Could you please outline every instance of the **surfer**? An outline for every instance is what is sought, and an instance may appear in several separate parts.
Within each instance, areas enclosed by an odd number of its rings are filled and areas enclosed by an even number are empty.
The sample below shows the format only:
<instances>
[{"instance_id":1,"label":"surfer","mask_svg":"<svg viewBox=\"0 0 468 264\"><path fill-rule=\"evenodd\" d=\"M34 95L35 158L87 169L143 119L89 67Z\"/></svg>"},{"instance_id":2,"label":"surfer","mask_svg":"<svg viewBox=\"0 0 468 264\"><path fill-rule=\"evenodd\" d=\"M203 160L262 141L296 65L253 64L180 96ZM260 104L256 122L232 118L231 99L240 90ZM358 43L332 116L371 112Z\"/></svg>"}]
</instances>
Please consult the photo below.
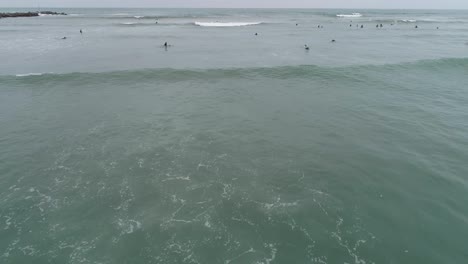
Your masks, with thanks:
<instances>
[{"instance_id":1,"label":"surfer","mask_svg":"<svg viewBox=\"0 0 468 264\"><path fill-rule=\"evenodd\" d=\"M310 48L309 49L308 45L304 45L305 49L305 50L309 50Z\"/></svg>"},{"instance_id":2,"label":"surfer","mask_svg":"<svg viewBox=\"0 0 468 264\"><path fill-rule=\"evenodd\" d=\"M67 38L67 37L63 37L62 40L68 39Z\"/></svg>"},{"instance_id":3,"label":"surfer","mask_svg":"<svg viewBox=\"0 0 468 264\"><path fill-rule=\"evenodd\" d=\"M258 36L258 33L255 33L255 36Z\"/></svg>"},{"instance_id":4,"label":"surfer","mask_svg":"<svg viewBox=\"0 0 468 264\"><path fill-rule=\"evenodd\" d=\"M415 29L418 29L418 26L416 24Z\"/></svg>"},{"instance_id":5,"label":"surfer","mask_svg":"<svg viewBox=\"0 0 468 264\"><path fill-rule=\"evenodd\" d=\"M364 25L361 25L361 29L364 28Z\"/></svg>"},{"instance_id":6,"label":"surfer","mask_svg":"<svg viewBox=\"0 0 468 264\"><path fill-rule=\"evenodd\" d=\"M164 44L165 49L166 48L168 47L168 43L166 41Z\"/></svg>"},{"instance_id":7,"label":"surfer","mask_svg":"<svg viewBox=\"0 0 468 264\"><path fill-rule=\"evenodd\" d=\"M80 30L80 34L83 34L83 32L81 28Z\"/></svg>"},{"instance_id":8,"label":"surfer","mask_svg":"<svg viewBox=\"0 0 468 264\"><path fill-rule=\"evenodd\" d=\"M331 40L332 44L333 43L337 41L334 39Z\"/></svg>"}]
</instances>

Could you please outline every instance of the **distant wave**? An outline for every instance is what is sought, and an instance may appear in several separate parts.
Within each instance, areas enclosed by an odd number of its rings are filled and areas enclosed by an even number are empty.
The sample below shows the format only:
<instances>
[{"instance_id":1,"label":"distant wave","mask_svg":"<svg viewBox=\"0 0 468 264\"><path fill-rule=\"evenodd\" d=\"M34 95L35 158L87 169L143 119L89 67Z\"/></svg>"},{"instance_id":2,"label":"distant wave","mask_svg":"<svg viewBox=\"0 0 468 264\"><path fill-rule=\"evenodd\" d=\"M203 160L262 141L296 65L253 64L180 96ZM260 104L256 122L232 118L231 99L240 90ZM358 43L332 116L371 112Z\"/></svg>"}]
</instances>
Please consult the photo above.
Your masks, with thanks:
<instances>
[{"instance_id":1,"label":"distant wave","mask_svg":"<svg viewBox=\"0 0 468 264\"><path fill-rule=\"evenodd\" d=\"M468 23L468 19L446 18L422 18L418 20L418 22L435 23Z\"/></svg>"},{"instance_id":2,"label":"distant wave","mask_svg":"<svg viewBox=\"0 0 468 264\"><path fill-rule=\"evenodd\" d=\"M373 18L375 19L370 19L370 21L378 23L418 23L439 24L443 24L448 23L453 24L455 23L464 24L468 23L468 19L452 19L448 18L434 19L423 18L413 19L407 19L397 18L393 19L377 18Z\"/></svg>"},{"instance_id":3,"label":"distant wave","mask_svg":"<svg viewBox=\"0 0 468 264\"><path fill-rule=\"evenodd\" d=\"M205 27L232 27L249 26L262 24L262 22L194 22L195 25Z\"/></svg>"},{"instance_id":4,"label":"distant wave","mask_svg":"<svg viewBox=\"0 0 468 264\"><path fill-rule=\"evenodd\" d=\"M424 60L381 65L357 65L338 67L327 67L312 65L282 66L276 67L250 68L227 68L205 69L173 69L169 68L149 69L91 73L66 73L62 74L48 73L37 73L19 74L15 76L4 75L0 75L0 81L7 81L21 77L50 81L75 82L82 84L88 82L101 82L103 79L107 81L112 79L124 82L132 83L136 81L147 80L153 80L173 82L198 79L203 80L210 78L226 79L233 78L237 79L241 76L262 76L276 79L293 78L309 78L324 77L328 79L333 78L349 78L355 74L360 75L369 71L386 72L393 71L397 72L404 71L416 71L439 72L443 70L448 71L457 71L464 72L468 65L468 58L443 58L432 60Z\"/></svg>"},{"instance_id":5,"label":"distant wave","mask_svg":"<svg viewBox=\"0 0 468 264\"><path fill-rule=\"evenodd\" d=\"M358 13L353 13L351 14L339 14L335 15L338 17L345 18L355 18L362 17L362 14Z\"/></svg>"},{"instance_id":6,"label":"distant wave","mask_svg":"<svg viewBox=\"0 0 468 264\"><path fill-rule=\"evenodd\" d=\"M96 16L99 18L108 19L117 19L115 18L122 19L140 19L148 20L169 19L199 19L203 17L204 16L186 15L177 15L173 16L161 15L133 15L121 13L122 14L104 14Z\"/></svg>"},{"instance_id":7,"label":"distant wave","mask_svg":"<svg viewBox=\"0 0 468 264\"><path fill-rule=\"evenodd\" d=\"M150 23L134 22L121 22L123 23L118 23L113 25L122 26L128 26L126 27L135 26L153 26L158 25L160 24Z\"/></svg>"},{"instance_id":8,"label":"distant wave","mask_svg":"<svg viewBox=\"0 0 468 264\"><path fill-rule=\"evenodd\" d=\"M417 20L411 19L401 19L403 20L398 20L405 23L413 23L417 22Z\"/></svg>"}]
</instances>

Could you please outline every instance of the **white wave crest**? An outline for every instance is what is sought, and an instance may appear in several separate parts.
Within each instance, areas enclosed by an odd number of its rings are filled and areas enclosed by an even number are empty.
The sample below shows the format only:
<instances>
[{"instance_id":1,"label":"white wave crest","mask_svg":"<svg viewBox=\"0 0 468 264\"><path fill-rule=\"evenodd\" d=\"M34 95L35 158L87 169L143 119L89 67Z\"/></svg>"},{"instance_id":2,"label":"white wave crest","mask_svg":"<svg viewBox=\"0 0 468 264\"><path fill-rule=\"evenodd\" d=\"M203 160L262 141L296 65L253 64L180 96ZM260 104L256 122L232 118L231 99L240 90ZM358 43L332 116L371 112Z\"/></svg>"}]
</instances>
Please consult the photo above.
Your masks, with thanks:
<instances>
[{"instance_id":1,"label":"white wave crest","mask_svg":"<svg viewBox=\"0 0 468 264\"><path fill-rule=\"evenodd\" d=\"M138 19L143 18L145 17L143 16L134 16L134 18Z\"/></svg>"},{"instance_id":2,"label":"white wave crest","mask_svg":"<svg viewBox=\"0 0 468 264\"><path fill-rule=\"evenodd\" d=\"M262 24L262 22L194 22L195 25L205 27L230 27L249 26Z\"/></svg>"},{"instance_id":3,"label":"white wave crest","mask_svg":"<svg viewBox=\"0 0 468 264\"><path fill-rule=\"evenodd\" d=\"M40 76L44 74L45 73L28 73L24 74L17 74L16 77L21 77L36 76Z\"/></svg>"},{"instance_id":4,"label":"white wave crest","mask_svg":"<svg viewBox=\"0 0 468 264\"><path fill-rule=\"evenodd\" d=\"M351 14L339 14L335 15L338 17L347 18L355 18L362 17L362 14L358 13L353 13Z\"/></svg>"},{"instance_id":5,"label":"white wave crest","mask_svg":"<svg viewBox=\"0 0 468 264\"><path fill-rule=\"evenodd\" d=\"M409 19L405 19L401 20L402 22L409 23L413 23L417 22L417 20Z\"/></svg>"}]
</instances>

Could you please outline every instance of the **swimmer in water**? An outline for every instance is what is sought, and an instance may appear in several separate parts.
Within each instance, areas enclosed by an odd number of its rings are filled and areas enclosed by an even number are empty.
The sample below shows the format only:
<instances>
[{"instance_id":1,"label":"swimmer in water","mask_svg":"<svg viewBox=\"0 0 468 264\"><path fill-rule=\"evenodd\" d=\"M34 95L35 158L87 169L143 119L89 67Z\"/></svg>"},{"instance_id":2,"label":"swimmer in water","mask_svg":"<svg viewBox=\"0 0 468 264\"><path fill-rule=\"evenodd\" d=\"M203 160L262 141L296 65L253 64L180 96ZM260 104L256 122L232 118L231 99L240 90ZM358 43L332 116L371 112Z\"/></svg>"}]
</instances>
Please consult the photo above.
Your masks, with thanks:
<instances>
[{"instance_id":1,"label":"swimmer in water","mask_svg":"<svg viewBox=\"0 0 468 264\"><path fill-rule=\"evenodd\" d=\"M331 40L332 44L333 43L337 41L334 39Z\"/></svg>"},{"instance_id":2,"label":"swimmer in water","mask_svg":"<svg viewBox=\"0 0 468 264\"><path fill-rule=\"evenodd\" d=\"M304 45L305 49L305 50L309 50L310 48L306 45Z\"/></svg>"},{"instance_id":3,"label":"swimmer in water","mask_svg":"<svg viewBox=\"0 0 468 264\"><path fill-rule=\"evenodd\" d=\"M364 25L361 25L361 28L364 28Z\"/></svg>"},{"instance_id":4,"label":"swimmer in water","mask_svg":"<svg viewBox=\"0 0 468 264\"><path fill-rule=\"evenodd\" d=\"M255 36L258 36L258 33L255 33Z\"/></svg>"}]
</instances>

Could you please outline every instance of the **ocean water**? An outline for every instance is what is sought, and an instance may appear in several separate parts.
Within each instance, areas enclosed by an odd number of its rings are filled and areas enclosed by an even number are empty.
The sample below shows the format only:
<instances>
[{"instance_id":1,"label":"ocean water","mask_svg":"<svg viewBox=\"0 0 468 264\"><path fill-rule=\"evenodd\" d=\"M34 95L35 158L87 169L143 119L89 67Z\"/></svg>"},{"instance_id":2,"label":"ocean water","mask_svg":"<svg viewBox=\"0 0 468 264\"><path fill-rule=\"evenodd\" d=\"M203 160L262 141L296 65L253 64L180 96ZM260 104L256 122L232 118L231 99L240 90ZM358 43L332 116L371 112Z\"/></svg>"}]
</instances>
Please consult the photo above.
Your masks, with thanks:
<instances>
[{"instance_id":1,"label":"ocean water","mask_svg":"<svg viewBox=\"0 0 468 264\"><path fill-rule=\"evenodd\" d=\"M137 9L54 9L71 15L0 19L0 263L356 263L468 263L468 11L411 10ZM24 9L0 9L7 13Z\"/></svg>"}]
</instances>

